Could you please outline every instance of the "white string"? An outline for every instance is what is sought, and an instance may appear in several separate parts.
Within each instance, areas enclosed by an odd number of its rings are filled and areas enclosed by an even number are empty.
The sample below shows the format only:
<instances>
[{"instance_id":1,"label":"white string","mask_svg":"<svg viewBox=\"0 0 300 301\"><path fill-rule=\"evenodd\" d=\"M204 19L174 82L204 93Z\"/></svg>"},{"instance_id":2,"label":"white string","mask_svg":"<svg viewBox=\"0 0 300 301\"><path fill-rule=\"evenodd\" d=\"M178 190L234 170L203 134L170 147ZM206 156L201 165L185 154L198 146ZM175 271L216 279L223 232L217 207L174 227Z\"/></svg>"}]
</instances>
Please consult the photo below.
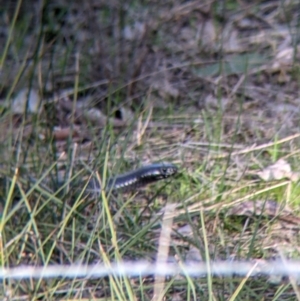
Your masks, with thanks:
<instances>
[{"instance_id":1,"label":"white string","mask_svg":"<svg viewBox=\"0 0 300 301\"><path fill-rule=\"evenodd\" d=\"M88 265L52 265L44 267L24 266L9 268L0 268L0 279L19 279L42 278L53 278L57 277L70 278L100 278L111 275L118 276L129 276L127 277L158 275L164 276L187 275L191 277L204 277L207 273L207 265L203 262L190 262L185 264L169 263L159 263L155 264L146 262L125 262L123 263L107 265L102 264ZM243 277L250 273L250 276L266 275L289 276L300 277L300 261L287 261L277 260L271 261L257 260L255 261L225 261L211 262L210 267L211 273L216 276L231 276L235 275Z\"/></svg>"}]
</instances>

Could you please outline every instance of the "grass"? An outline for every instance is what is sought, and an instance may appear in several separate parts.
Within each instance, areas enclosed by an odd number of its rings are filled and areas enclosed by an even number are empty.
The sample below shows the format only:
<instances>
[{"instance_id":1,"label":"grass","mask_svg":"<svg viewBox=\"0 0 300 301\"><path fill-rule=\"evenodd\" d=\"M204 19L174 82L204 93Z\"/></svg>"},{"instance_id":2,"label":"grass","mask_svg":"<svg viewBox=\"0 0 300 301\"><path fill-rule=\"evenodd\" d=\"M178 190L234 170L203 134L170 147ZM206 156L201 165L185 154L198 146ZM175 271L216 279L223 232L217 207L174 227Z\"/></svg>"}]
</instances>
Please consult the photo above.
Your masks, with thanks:
<instances>
[{"instance_id":1,"label":"grass","mask_svg":"<svg viewBox=\"0 0 300 301\"><path fill-rule=\"evenodd\" d=\"M280 219L283 212L269 219L262 214L255 216L227 216L228 211L241 203L273 199L292 208L294 217L298 216L299 184L288 179L263 182L257 175L257 171L271 165L281 158L286 158L296 172L299 159L299 144L296 94L299 87L296 58L283 70L268 69L274 62L281 40L255 44L264 27L242 29L234 24L243 21L257 22L261 10L269 17L268 22L276 27L280 21L274 17L292 10L279 1L269 8L263 3L252 6L253 16L246 15L247 8L234 1L228 2L224 8L215 3L206 16L201 7L172 1L165 4L133 1L127 14L122 3L117 7L85 8L90 13L73 13L64 4L49 5L38 13L31 11L19 1L12 15L8 10L3 12L7 34L0 60L1 80L0 88L1 108L1 150L0 175L2 215L0 223L0 259L2 268L24 265L43 266L57 264L96 263L100 261L109 267L112 263L130 260L155 260L160 253L181 263L194 256L206 262L209 271L214 260L248 259L299 258L298 229ZM299 294L296 282L291 278L271 283L267 277L217 277L209 272L206 277L196 278L186 274L169 277L129 277L113 275L98 279L72 279L60 277L48 279L2 279L0 296L7 300L260 300L297 300ZM154 184L136 193L92 196L84 192L88 177L95 176L103 183L108 177L154 161L169 161L178 164L180 171L176 178ZM11 99L24 87L35 89L43 96L40 112L16 114ZM218 37L218 30L229 23L241 39L231 41L241 47L233 54L227 49L225 36ZM146 31L140 37L138 30L132 42L125 37L124 30L133 30L132 26L148 9ZM194 37L204 37L209 27L216 36L212 45L222 45L220 52L207 41L193 45ZM162 214L167 205L174 205L170 219ZM164 227L169 230L165 247L161 239ZM293 106L288 115L278 109L282 105ZM57 138L61 128L68 130L64 139ZM290 77L290 82L282 82L281 71ZM117 115L130 116L122 125ZM80 41L96 31L100 36ZM69 96L63 99L57 94L67 91ZM291 30L294 14L286 23ZM243 41L247 29L250 43ZM73 10L81 7L75 0ZM35 27L27 20L36 20ZM267 9L274 10L270 18ZM234 20L235 10L240 18Z\"/></svg>"}]
</instances>

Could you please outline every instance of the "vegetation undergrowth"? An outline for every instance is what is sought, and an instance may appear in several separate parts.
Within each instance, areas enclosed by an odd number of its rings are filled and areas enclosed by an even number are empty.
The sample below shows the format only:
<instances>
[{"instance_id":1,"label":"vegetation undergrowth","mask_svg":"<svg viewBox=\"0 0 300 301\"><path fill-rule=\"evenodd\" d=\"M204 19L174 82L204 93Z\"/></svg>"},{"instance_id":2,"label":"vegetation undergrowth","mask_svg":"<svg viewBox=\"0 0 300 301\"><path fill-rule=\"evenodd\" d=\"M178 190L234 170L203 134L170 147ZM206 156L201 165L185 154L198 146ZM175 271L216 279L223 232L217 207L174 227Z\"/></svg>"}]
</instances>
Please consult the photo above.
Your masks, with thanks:
<instances>
[{"instance_id":1,"label":"vegetation undergrowth","mask_svg":"<svg viewBox=\"0 0 300 301\"><path fill-rule=\"evenodd\" d=\"M1 25L5 30L0 42L3 47L0 59L0 187L1 209L0 232L1 269L25 266L38 267L103 264L108 269L115 265L128 262L175 263L183 269L181 275L173 274L166 277L153 273L146 276L121 276L115 271L105 277L58 277L25 279L2 277L1 296L4 300L299 300L298 278L251 274L259 262L299 259L299 174L298 170L299 150L298 116L299 106L299 63L296 43L299 27L296 1L248 4L242 1L202 4L173 1L162 3L151 1L113 4L75 1L71 4L64 1L33 1L32 10L26 1L18 0L16 6L4 6L1 10ZM91 178L104 187L109 178L153 162L172 162L180 168L177 176L128 192L87 192ZM240 276L238 269L227 276L213 272L218 261L233 262L253 262L253 270ZM208 273L201 276L190 275L183 264L205 264ZM283 33L273 28L282 28Z\"/></svg>"}]
</instances>

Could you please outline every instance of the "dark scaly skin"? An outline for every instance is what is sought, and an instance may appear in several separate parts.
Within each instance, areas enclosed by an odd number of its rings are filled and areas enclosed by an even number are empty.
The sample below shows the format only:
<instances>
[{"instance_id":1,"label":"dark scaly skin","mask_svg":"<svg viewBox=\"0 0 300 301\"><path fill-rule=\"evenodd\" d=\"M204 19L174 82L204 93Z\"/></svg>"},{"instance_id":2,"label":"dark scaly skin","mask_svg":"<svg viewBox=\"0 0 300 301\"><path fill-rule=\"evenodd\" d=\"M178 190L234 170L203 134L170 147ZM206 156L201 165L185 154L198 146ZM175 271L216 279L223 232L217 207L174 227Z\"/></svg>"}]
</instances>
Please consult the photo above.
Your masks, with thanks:
<instances>
[{"instance_id":1,"label":"dark scaly skin","mask_svg":"<svg viewBox=\"0 0 300 301\"><path fill-rule=\"evenodd\" d=\"M177 166L171 163L155 163L153 164L147 165L132 171L110 178L107 182L105 191L115 191L120 190L133 191L137 188L155 182L159 180L168 178L175 175L178 170ZM100 189L99 185L95 179L92 179L88 186L87 191L99 191Z\"/></svg>"}]
</instances>

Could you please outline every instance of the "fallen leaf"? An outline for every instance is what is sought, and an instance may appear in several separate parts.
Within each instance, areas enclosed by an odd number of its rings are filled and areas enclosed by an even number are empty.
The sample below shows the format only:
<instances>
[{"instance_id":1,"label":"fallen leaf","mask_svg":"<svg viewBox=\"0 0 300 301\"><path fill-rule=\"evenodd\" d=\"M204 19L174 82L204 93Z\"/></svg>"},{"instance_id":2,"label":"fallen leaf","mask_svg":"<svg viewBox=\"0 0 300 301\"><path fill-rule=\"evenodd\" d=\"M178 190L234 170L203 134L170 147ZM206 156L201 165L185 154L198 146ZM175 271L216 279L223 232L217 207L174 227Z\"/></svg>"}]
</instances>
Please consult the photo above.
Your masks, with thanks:
<instances>
[{"instance_id":1,"label":"fallen leaf","mask_svg":"<svg viewBox=\"0 0 300 301\"><path fill-rule=\"evenodd\" d=\"M40 107L40 98L37 91L35 89L31 89L23 88L12 101L12 109L13 113L20 114L22 114L26 112L26 111L30 113L37 113Z\"/></svg>"},{"instance_id":2,"label":"fallen leaf","mask_svg":"<svg viewBox=\"0 0 300 301\"><path fill-rule=\"evenodd\" d=\"M285 178L289 179L293 181L297 181L299 177L299 173L295 172L292 171L291 168L290 164L285 160L284 159L280 159L275 163L274 164L267 167L261 171L257 172L258 176L265 181L280 180Z\"/></svg>"}]
</instances>

